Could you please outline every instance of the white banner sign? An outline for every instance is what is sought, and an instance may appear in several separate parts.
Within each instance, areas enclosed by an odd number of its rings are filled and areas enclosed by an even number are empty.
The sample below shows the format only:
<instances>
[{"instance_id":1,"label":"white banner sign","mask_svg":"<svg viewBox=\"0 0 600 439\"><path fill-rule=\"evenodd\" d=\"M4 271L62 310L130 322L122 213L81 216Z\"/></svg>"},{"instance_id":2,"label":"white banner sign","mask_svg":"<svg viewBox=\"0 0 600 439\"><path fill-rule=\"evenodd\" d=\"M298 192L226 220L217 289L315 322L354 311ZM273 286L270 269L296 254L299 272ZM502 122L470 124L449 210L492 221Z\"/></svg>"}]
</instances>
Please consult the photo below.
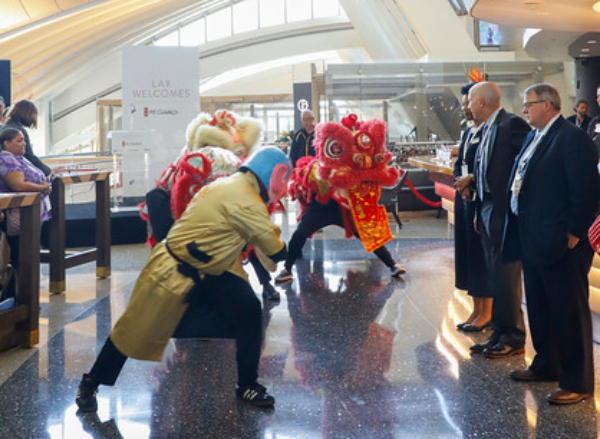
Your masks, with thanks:
<instances>
[{"instance_id":1,"label":"white banner sign","mask_svg":"<svg viewBox=\"0 0 600 439\"><path fill-rule=\"evenodd\" d=\"M176 158L186 143L185 133L188 123L199 114L199 47L191 47L125 46L122 53L123 79L123 130L141 131L146 130L154 130L153 148L148 152L149 174L149 186L152 187L164 168Z\"/></svg>"},{"instance_id":2,"label":"white banner sign","mask_svg":"<svg viewBox=\"0 0 600 439\"><path fill-rule=\"evenodd\" d=\"M150 152L156 149L156 134L155 130L135 130L127 131L124 130L120 131L113 131L109 132L108 137L111 141L112 151L113 154L124 154L131 151L142 152Z\"/></svg>"}]
</instances>

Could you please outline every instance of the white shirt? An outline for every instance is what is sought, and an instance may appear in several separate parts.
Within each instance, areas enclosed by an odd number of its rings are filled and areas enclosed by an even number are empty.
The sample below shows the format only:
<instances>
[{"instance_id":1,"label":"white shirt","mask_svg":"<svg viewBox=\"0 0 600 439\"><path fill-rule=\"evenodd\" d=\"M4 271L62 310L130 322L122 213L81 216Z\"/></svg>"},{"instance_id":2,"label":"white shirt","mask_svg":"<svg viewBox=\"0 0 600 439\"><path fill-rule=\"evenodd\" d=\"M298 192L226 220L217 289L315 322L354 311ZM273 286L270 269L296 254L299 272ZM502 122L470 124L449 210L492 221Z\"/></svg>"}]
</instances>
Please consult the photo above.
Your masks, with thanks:
<instances>
[{"instance_id":1,"label":"white shirt","mask_svg":"<svg viewBox=\"0 0 600 439\"><path fill-rule=\"evenodd\" d=\"M534 154L538 146L543 138L557 119L559 118L560 114L558 114L552 118L541 131L536 130L533 140L529 144L519 158L517 167L511 187L512 194L510 206L512 211L515 215L518 215L518 197L524 177L527 171L528 165L531 158Z\"/></svg>"}]
</instances>

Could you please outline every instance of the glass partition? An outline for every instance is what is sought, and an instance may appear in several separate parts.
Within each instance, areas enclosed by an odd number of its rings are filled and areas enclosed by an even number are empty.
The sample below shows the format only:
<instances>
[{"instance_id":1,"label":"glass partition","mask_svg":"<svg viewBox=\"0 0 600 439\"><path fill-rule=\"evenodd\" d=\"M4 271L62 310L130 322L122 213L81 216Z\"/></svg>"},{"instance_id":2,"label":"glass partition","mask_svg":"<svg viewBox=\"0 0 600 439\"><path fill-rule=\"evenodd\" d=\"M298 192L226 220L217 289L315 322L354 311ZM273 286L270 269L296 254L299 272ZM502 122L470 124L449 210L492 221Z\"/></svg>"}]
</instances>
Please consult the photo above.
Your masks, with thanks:
<instances>
[{"instance_id":1,"label":"glass partition","mask_svg":"<svg viewBox=\"0 0 600 439\"><path fill-rule=\"evenodd\" d=\"M498 85L502 93L502 106L509 111L520 114L521 99L520 91L535 82L541 82L547 76L562 72L563 63L517 62L493 62L479 67L476 61L461 63L426 63L350 64L328 65L325 74L325 91L322 97L326 107L326 120L337 120L350 113L357 113L361 119L381 118L388 123L388 139L390 144L406 142L457 142L464 127L460 91L461 86L470 82L466 75L467 68L477 66L489 74L489 79Z\"/></svg>"}]
</instances>

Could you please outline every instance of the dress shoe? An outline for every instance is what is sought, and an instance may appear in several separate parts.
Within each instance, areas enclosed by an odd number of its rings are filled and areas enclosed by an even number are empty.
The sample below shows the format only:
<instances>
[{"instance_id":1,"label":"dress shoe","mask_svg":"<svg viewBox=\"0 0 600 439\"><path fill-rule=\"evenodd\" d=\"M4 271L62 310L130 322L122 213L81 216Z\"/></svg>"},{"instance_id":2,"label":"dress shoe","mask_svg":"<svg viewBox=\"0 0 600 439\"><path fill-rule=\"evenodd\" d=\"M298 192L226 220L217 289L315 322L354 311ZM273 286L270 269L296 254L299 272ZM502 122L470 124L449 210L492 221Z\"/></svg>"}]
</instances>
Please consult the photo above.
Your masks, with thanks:
<instances>
[{"instance_id":1,"label":"dress shoe","mask_svg":"<svg viewBox=\"0 0 600 439\"><path fill-rule=\"evenodd\" d=\"M456 325L457 329L461 330L464 327L468 325L469 325L471 324L466 322L462 322L457 324Z\"/></svg>"},{"instance_id":2,"label":"dress shoe","mask_svg":"<svg viewBox=\"0 0 600 439\"><path fill-rule=\"evenodd\" d=\"M483 350L483 355L487 358L494 359L501 358L505 358L524 353L525 351L524 347L514 347L504 343L499 342L492 346L488 347Z\"/></svg>"},{"instance_id":3,"label":"dress shoe","mask_svg":"<svg viewBox=\"0 0 600 439\"><path fill-rule=\"evenodd\" d=\"M557 381L557 377L553 375L549 374L540 373L532 370L529 368L525 368L527 369L512 370L509 375L513 380L520 381L526 381L530 382L541 381Z\"/></svg>"},{"instance_id":4,"label":"dress shoe","mask_svg":"<svg viewBox=\"0 0 600 439\"><path fill-rule=\"evenodd\" d=\"M550 403L555 404L564 405L568 404L572 404L580 402L591 396L591 394L572 392L558 388L548 395L547 399Z\"/></svg>"},{"instance_id":5,"label":"dress shoe","mask_svg":"<svg viewBox=\"0 0 600 439\"><path fill-rule=\"evenodd\" d=\"M486 348L494 346L497 342L497 338L492 335L489 339L484 342L475 344L473 344L470 348L471 353L482 353Z\"/></svg>"},{"instance_id":6,"label":"dress shoe","mask_svg":"<svg viewBox=\"0 0 600 439\"><path fill-rule=\"evenodd\" d=\"M488 321L488 322L482 325L476 326L477 325L468 324L464 325L461 329L466 332L480 332L487 328L491 327L492 325L491 321Z\"/></svg>"}]
</instances>

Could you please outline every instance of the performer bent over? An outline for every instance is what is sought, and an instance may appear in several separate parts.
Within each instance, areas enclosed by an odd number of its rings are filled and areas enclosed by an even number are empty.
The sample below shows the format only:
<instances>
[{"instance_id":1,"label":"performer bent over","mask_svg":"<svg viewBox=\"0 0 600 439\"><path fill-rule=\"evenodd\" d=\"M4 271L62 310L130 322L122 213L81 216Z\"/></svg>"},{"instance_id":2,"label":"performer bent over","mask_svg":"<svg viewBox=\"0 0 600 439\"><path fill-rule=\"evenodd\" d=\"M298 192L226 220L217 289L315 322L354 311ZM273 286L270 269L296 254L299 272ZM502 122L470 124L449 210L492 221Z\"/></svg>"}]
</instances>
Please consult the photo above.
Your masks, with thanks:
<instances>
[{"instance_id":1,"label":"performer bent over","mask_svg":"<svg viewBox=\"0 0 600 439\"><path fill-rule=\"evenodd\" d=\"M379 205L382 186L393 186L399 178L399 172L396 168L389 166L392 156L385 146L386 123L380 120L360 121L354 113L342 119L341 123L333 122L319 124L316 128L315 145L317 156L300 158L295 167L289 192L293 199L299 200L302 210L300 221L289 243L289 253L283 269L275 279L279 283L289 281L293 278L292 267L301 254L305 242L315 232L329 225L336 225L345 229L347 238L354 236L360 239L368 253L373 252L391 271L391 277L398 277L406 272L405 268L393 259L385 244L393 239L384 207Z\"/></svg>"},{"instance_id":2,"label":"performer bent over","mask_svg":"<svg viewBox=\"0 0 600 439\"><path fill-rule=\"evenodd\" d=\"M259 361L262 342L261 305L248 282L239 256L246 244L251 244L275 262L285 259L287 252L285 245L281 240L279 228L271 222L265 203L279 200L286 192L287 180L292 172L289 160L279 148L267 147L259 150L232 176L222 178L206 186L195 196L182 216L174 225L165 239L154 248L146 265L136 283L128 307L111 332L90 372L83 375L75 401L82 412L97 411L96 391L99 385L114 385L127 357L143 360L160 361L165 347L170 337L179 335L181 325L202 327L202 318L198 318L199 302L226 324L232 337L236 339L236 356L238 375L236 394L238 398L253 405L264 407L272 406L276 400L257 382Z\"/></svg>"}]
</instances>

